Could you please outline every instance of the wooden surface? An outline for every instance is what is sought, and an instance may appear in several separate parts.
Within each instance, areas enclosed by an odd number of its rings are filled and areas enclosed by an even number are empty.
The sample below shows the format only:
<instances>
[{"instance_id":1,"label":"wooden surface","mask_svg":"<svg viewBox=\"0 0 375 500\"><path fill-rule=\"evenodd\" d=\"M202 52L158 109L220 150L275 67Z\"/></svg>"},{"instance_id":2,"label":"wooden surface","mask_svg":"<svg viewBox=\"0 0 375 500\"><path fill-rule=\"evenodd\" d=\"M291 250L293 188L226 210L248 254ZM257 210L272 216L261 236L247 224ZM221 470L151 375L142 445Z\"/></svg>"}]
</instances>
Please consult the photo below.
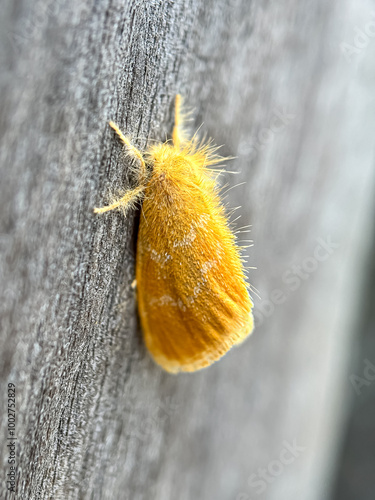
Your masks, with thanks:
<instances>
[{"instance_id":1,"label":"wooden surface","mask_svg":"<svg viewBox=\"0 0 375 500\"><path fill-rule=\"evenodd\" d=\"M1 498L15 498L5 491L5 475L8 471L6 392L8 382L16 384L17 494L18 499L245 500L257 498L271 500L321 500L329 497L337 450L345 414L351 340L369 249L374 181L372 140L375 121L373 93L374 55L373 35L357 43L355 27L364 28L371 20L371 4L346 0L324 1L198 0L154 1L57 1L3 0L0 24L0 114L1 158L0 265L1 287L0 390ZM212 367L192 375L168 375L155 366L145 350L137 323L135 295L131 285L134 278L136 214L96 217L91 210L128 185L129 177L120 146L106 123L113 118L141 149L149 139L162 139L171 131L173 96L180 91L193 111L192 130L199 126L223 146L221 153L238 157L228 166L240 175L226 175L223 181L233 185L247 181L227 194L229 207L241 206L236 227L252 224L254 247L249 249L250 278L262 297L256 301L258 326L251 339ZM268 473L264 488L254 487L263 466ZM279 462L293 442L299 450ZM317 247L328 240L335 244L325 252ZM343 42L358 48L349 58Z\"/></svg>"}]
</instances>

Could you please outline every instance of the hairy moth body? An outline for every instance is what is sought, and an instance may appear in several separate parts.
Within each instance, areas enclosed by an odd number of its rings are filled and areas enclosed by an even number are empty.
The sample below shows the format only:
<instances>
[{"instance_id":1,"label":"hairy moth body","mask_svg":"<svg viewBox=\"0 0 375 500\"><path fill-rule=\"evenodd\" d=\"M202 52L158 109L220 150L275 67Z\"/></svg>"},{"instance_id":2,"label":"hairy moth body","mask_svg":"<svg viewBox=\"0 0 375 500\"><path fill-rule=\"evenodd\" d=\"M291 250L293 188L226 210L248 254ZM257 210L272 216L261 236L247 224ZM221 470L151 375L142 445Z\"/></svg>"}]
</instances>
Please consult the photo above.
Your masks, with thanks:
<instances>
[{"instance_id":1,"label":"hairy moth body","mask_svg":"<svg viewBox=\"0 0 375 500\"><path fill-rule=\"evenodd\" d=\"M145 343L154 360L168 372L192 372L208 366L221 357L234 345L242 341L253 330L252 302L248 293L241 258L216 187L215 174L209 167L219 161L209 146L198 145L195 139L184 141L179 134L179 95L176 99L176 118L173 141L150 147L147 153L147 163L151 168L147 169L145 160L141 160L139 186L111 205L94 211L103 212L119 207L125 208L138 199L143 199L137 245L136 272L138 307ZM111 124L126 145L131 146L116 126Z\"/></svg>"}]
</instances>

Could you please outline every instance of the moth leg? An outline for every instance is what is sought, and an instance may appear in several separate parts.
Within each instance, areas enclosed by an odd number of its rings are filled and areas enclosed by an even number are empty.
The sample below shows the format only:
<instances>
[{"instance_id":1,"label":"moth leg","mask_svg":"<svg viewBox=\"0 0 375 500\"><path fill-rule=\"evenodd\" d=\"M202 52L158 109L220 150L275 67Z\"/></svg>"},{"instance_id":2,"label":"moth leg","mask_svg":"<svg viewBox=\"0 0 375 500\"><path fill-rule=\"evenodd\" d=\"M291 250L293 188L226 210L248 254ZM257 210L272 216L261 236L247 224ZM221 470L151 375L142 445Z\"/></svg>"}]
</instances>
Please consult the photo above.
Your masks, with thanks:
<instances>
[{"instance_id":1,"label":"moth leg","mask_svg":"<svg viewBox=\"0 0 375 500\"><path fill-rule=\"evenodd\" d=\"M177 94L175 98L175 107L174 126L172 134L172 137L173 143L176 148L180 148L182 142L183 143L184 142L184 138L182 133L181 131L181 127L183 120L182 121L181 104L181 95Z\"/></svg>"},{"instance_id":2,"label":"moth leg","mask_svg":"<svg viewBox=\"0 0 375 500\"><path fill-rule=\"evenodd\" d=\"M125 210L132 207L142 197L145 186L139 186L134 189L127 191L124 196L110 205L98 208L94 208L94 213L103 213L119 208Z\"/></svg>"},{"instance_id":3,"label":"moth leg","mask_svg":"<svg viewBox=\"0 0 375 500\"><path fill-rule=\"evenodd\" d=\"M139 179L138 180L140 184L144 182L147 176L147 170L146 165L141 152L134 146L130 142L123 134L119 128L118 125L111 121L109 123L110 127L114 130L128 150L129 154L139 161L140 165Z\"/></svg>"},{"instance_id":4,"label":"moth leg","mask_svg":"<svg viewBox=\"0 0 375 500\"><path fill-rule=\"evenodd\" d=\"M123 209L125 211L129 208L135 205L138 200L142 198L145 187L147 175L147 168L141 152L134 146L130 142L123 134L119 128L114 122L110 121L109 124L119 137L128 150L128 153L134 158L139 161L140 167L138 178L138 186L135 188L126 192L124 196L110 204L110 205L98 208L94 208L94 213L104 213L119 208Z\"/></svg>"}]
</instances>

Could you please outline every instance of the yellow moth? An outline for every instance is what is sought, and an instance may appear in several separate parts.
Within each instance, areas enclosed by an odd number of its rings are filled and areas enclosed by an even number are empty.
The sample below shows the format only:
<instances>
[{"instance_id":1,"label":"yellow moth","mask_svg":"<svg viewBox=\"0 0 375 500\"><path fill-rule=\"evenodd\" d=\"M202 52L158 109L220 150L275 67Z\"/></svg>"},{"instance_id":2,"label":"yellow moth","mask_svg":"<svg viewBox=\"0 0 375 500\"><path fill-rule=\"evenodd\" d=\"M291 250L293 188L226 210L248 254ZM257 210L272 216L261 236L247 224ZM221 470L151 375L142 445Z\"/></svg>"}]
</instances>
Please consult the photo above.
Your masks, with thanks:
<instances>
[{"instance_id":1,"label":"yellow moth","mask_svg":"<svg viewBox=\"0 0 375 500\"><path fill-rule=\"evenodd\" d=\"M109 123L126 147L129 154L139 165L137 186L111 205L94 209L97 214L120 208L125 210L142 200L142 205L136 253L136 276L138 307L145 343L154 360L168 372L192 372L208 366L221 357L234 345L240 343L253 329L252 303L247 288L240 253L220 199L214 171L209 167L221 161L210 145L199 144L195 136L188 141L181 132L181 99L177 94L175 105L175 123L171 141L150 146L144 155L130 143L114 123Z\"/></svg>"}]
</instances>

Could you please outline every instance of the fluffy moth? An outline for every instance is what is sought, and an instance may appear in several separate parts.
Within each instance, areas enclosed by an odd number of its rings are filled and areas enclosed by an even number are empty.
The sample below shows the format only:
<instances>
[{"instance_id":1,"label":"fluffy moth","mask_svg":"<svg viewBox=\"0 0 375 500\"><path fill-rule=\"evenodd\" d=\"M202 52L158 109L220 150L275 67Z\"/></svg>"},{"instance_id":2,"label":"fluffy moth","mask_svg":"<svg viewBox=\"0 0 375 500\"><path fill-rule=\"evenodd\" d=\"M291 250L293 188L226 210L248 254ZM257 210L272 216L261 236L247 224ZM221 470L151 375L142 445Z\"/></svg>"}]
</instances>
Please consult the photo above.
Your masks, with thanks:
<instances>
[{"instance_id":1,"label":"fluffy moth","mask_svg":"<svg viewBox=\"0 0 375 500\"><path fill-rule=\"evenodd\" d=\"M243 264L235 237L229 226L216 182L217 175L211 167L221 160L210 145L199 143L196 136L187 140L182 132L181 113L181 98L177 94L175 105L175 122L171 141L150 146L145 154L136 149L114 123L109 123L125 146L129 155L139 165L137 184L135 188L128 190L122 198L105 207L94 209L95 213L102 213L116 209L127 210L138 202L142 203L136 255L136 277L138 309L145 343L154 360L165 370L172 373L191 372L207 367L220 358L233 346L243 341L253 330L252 302L247 289Z\"/></svg>"}]
</instances>

